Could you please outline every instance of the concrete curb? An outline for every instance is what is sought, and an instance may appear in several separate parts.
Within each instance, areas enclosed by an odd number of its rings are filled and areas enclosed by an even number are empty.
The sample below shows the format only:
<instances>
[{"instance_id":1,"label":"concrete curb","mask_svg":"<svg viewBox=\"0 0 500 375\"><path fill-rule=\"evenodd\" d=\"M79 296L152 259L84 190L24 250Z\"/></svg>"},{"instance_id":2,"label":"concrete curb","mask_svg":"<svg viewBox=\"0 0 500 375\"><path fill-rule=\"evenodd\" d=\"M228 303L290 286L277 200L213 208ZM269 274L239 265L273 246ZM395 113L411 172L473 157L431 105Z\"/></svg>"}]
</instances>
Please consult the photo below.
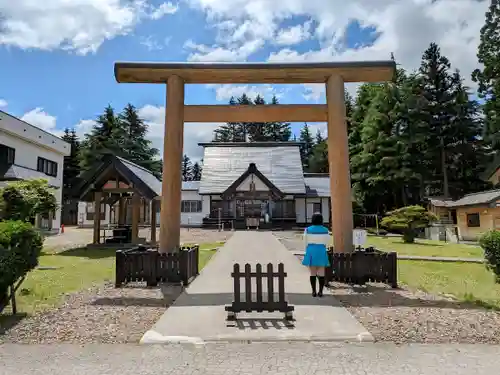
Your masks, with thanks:
<instances>
[{"instance_id":1,"label":"concrete curb","mask_svg":"<svg viewBox=\"0 0 500 375\"><path fill-rule=\"evenodd\" d=\"M214 337L203 339L199 337L177 336L164 336L153 330L148 330L143 336L140 341L140 344L144 345L165 344L191 344L199 346L209 343L261 343L284 342L306 342L310 343L333 342L356 343L372 343L375 341L373 336L367 331L361 333L355 336L344 336L328 337L312 336L296 337L256 338L234 337Z\"/></svg>"}]
</instances>

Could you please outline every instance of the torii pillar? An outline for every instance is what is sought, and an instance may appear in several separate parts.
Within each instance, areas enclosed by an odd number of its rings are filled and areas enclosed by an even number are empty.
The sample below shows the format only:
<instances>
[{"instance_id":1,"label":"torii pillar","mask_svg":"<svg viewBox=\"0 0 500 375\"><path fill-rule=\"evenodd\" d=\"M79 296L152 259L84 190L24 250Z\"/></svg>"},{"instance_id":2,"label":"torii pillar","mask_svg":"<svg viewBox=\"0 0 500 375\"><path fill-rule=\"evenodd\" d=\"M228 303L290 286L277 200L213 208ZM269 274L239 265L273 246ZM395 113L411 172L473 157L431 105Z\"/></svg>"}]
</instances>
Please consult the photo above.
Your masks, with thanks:
<instances>
[{"instance_id":1,"label":"torii pillar","mask_svg":"<svg viewBox=\"0 0 500 375\"><path fill-rule=\"evenodd\" d=\"M182 185L181 178L181 166L183 151L184 106L184 82L178 75L172 75L168 78L167 85L167 104L165 110L164 145L163 156L163 168L162 189L159 244L159 253L175 252L179 249L180 241L181 190Z\"/></svg>"},{"instance_id":2,"label":"torii pillar","mask_svg":"<svg viewBox=\"0 0 500 375\"><path fill-rule=\"evenodd\" d=\"M335 252L350 252L353 248L353 223L349 155L345 100L344 82L341 76L337 75L331 75L326 82L326 94L328 114L328 153L331 200L331 216L332 232L334 243Z\"/></svg>"}]
</instances>

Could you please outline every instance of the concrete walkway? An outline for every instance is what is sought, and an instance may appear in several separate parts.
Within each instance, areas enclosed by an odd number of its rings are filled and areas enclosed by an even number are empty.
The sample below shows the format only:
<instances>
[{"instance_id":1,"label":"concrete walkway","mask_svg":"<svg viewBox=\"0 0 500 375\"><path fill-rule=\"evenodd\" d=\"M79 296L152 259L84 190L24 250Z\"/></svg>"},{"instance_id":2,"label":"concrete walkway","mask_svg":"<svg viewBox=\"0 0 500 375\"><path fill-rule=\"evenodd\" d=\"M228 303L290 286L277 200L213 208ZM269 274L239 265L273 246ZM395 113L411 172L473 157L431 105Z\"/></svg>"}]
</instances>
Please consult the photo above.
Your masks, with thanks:
<instances>
[{"instance_id":1,"label":"concrete walkway","mask_svg":"<svg viewBox=\"0 0 500 375\"><path fill-rule=\"evenodd\" d=\"M403 375L478 375L498 373L499 346L476 345L397 345L382 343L290 343L281 342L252 344L224 343L207 344L200 347L189 345L169 345L95 344L91 345L67 344L37 345L0 345L0 375L26 374L35 375L69 375L74 374L97 375L111 374L126 375L281 375Z\"/></svg>"},{"instance_id":2,"label":"concrete walkway","mask_svg":"<svg viewBox=\"0 0 500 375\"><path fill-rule=\"evenodd\" d=\"M269 232L236 232L216 254L197 278L164 314L151 330L145 333L140 343L238 341L371 341L374 337L332 296L327 294L322 298L314 298L310 295L309 274L307 269L301 265L296 257L289 251ZM282 262L288 275L285 285L288 301L295 306L294 321L291 326L283 321L283 314L255 313L238 316L238 323L227 322L224 307L232 302L233 284L230 275L234 263L266 264L270 262L276 265Z\"/></svg>"}]
</instances>

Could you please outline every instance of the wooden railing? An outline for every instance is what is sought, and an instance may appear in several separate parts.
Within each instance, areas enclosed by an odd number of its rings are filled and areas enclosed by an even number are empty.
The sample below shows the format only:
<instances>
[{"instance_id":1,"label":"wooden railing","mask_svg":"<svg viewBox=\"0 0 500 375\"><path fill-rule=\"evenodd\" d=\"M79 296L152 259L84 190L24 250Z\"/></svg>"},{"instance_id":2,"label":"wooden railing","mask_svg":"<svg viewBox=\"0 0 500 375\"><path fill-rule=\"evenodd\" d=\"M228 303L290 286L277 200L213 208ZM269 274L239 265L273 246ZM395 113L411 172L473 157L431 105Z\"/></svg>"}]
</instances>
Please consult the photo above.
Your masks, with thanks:
<instances>
[{"instance_id":1,"label":"wooden railing","mask_svg":"<svg viewBox=\"0 0 500 375\"><path fill-rule=\"evenodd\" d=\"M251 271L251 265L247 263L244 268L244 272L240 272L240 264L234 264L232 275L234 286L234 299L231 305L224 307L228 314L227 320L236 320L236 314L240 312L271 312L278 311L284 313L286 320L293 320L293 316L294 306L288 304L285 298L285 279L287 275L285 272L283 263L278 264L278 272L274 272L273 268L273 264L269 263L266 271L262 271L262 264L257 264L255 271ZM275 301L274 284L274 279L278 279L278 299ZM241 301L241 280L244 280L245 291L244 294L245 298ZM266 278L266 284L267 298L264 299L263 282Z\"/></svg>"},{"instance_id":2,"label":"wooden railing","mask_svg":"<svg viewBox=\"0 0 500 375\"><path fill-rule=\"evenodd\" d=\"M126 250L118 250L116 253L116 273L115 286L119 287L128 282L136 282L145 281L148 286L154 286L161 282L183 283L185 285L189 284L199 273L199 245L182 246L178 252L174 253L159 253L156 248L149 248L142 246Z\"/></svg>"},{"instance_id":3,"label":"wooden railing","mask_svg":"<svg viewBox=\"0 0 500 375\"><path fill-rule=\"evenodd\" d=\"M398 288L397 277L397 252L383 252L373 248L369 248L355 251L351 253L335 253L331 247L327 253L331 264L326 270L326 282L334 281L359 285L363 285L368 282L375 282L386 283L394 288Z\"/></svg>"}]
</instances>

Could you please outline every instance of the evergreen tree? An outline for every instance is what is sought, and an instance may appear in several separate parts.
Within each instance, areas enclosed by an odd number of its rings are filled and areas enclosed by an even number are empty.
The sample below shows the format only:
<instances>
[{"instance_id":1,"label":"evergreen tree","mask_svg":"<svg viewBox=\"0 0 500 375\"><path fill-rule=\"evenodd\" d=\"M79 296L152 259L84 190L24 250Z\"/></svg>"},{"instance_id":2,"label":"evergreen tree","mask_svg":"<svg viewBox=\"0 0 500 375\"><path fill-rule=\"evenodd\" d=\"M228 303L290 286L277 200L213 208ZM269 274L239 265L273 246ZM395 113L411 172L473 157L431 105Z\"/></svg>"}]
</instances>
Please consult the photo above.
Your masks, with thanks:
<instances>
[{"instance_id":1,"label":"evergreen tree","mask_svg":"<svg viewBox=\"0 0 500 375\"><path fill-rule=\"evenodd\" d=\"M70 198L72 190L74 187L78 176L81 172L80 159L80 142L76 133L74 129L70 129L66 128L62 137L60 138L70 144L71 148L71 152L69 156L64 156L63 181L63 199L64 201Z\"/></svg>"},{"instance_id":2,"label":"evergreen tree","mask_svg":"<svg viewBox=\"0 0 500 375\"><path fill-rule=\"evenodd\" d=\"M309 159L313 153L314 140L309 127L306 122L300 131L299 140L302 144L300 148L301 160L305 172L309 171Z\"/></svg>"},{"instance_id":3,"label":"evergreen tree","mask_svg":"<svg viewBox=\"0 0 500 375\"><path fill-rule=\"evenodd\" d=\"M200 164L201 163L196 162L193 164L192 171L192 180L195 181L199 181L201 180L202 168Z\"/></svg>"},{"instance_id":4,"label":"evergreen tree","mask_svg":"<svg viewBox=\"0 0 500 375\"><path fill-rule=\"evenodd\" d=\"M267 128L268 132L267 136L267 140L271 141L284 142L289 141L291 137L292 133L290 123L278 122L269 122ZM275 95L273 95L271 102L272 105L278 105L279 101Z\"/></svg>"},{"instance_id":5,"label":"evergreen tree","mask_svg":"<svg viewBox=\"0 0 500 375\"><path fill-rule=\"evenodd\" d=\"M193 167L192 163L190 159L187 155L184 155L182 161L181 170L182 180L185 181L189 181L193 180Z\"/></svg>"},{"instance_id":6,"label":"evergreen tree","mask_svg":"<svg viewBox=\"0 0 500 375\"><path fill-rule=\"evenodd\" d=\"M159 154L159 150L151 146L151 141L146 138L148 129L148 127L139 116L135 107L129 103L127 105L119 116L122 126L120 128L125 132L124 139L123 149L126 155L126 159L131 161L147 169L158 177L161 175L161 168L162 162L158 158Z\"/></svg>"},{"instance_id":7,"label":"evergreen tree","mask_svg":"<svg viewBox=\"0 0 500 375\"><path fill-rule=\"evenodd\" d=\"M269 140L270 132L268 128L268 123L258 122L253 122L244 124L241 125L246 127L246 133L248 137L248 141L253 142L265 141ZM266 105L264 98L259 95L258 94L254 101L254 105ZM245 104L242 99L241 104ZM246 94L244 99L247 99Z\"/></svg>"},{"instance_id":8,"label":"evergreen tree","mask_svg":"<svg viewBox=\"0 0 500 375\"><path fill-rule=\"evenodd\" d=\"M245 142L245 128L244 124L238 123L227 123L220 126L214 130L214 134L213 141L216 142ZM230 105L238 105L239 103L232 96L229 102Z\"/></svg>"},{"instance_id":9,"label":"evergreen tree","mask_svg":"<svg viewBox=\"0 0 500 375\"><path fill-rule=\"evenodd\" d=\"M479 62L483 67L474 71L472 75L472 79L479 84L478 91L481 98L485 100L483 111L485 118L485 125L484 132L485 140L490 143L495 151L500 151L500 32L500 0L492 0L489 9L486 13L485 23L480 32L481 36L477 55Z\"/></svg>"},{"instance_id":10,"label":"evergreen tree","mask_svg":"<svg viewBox=\"0 0 500 375\"><path fill-rule=\"evenodd\" d=\"M450 197L449 178L449 170L450 158L453 152L452 148L454 143L454 126L453 121L455 104L453 91L455 82L450 71L451 64L447 58L441 54L440 49L435 43L431 43L428 49L424 52L419 72L422 93L425 103L419 114L421 119L428 127L426 143L427 147L422 160L428 167L427 182L430 195L441 195L445 197Z\"/></svg>"},{"instance_id":11,"label":"evergreen tree","mask_svg":"<svg viewBox=\"0 0 500 375\"><path fill-rule=\"evenodd\" d=\"M112 107L109 104L105 109L103 114L98 117L90 133L85 135L85 138L82 144L82 168L86 170L96 166L102 159L105 153L110 152L115 155L126 158L127 154L123 147L127 142L126 132L122 123L116 115Z\"/></svg>"},{"instance_id":12,"label":"evergreen tree","mask_svg":"<svg viewBox=\"0 0 500 375\"><path fill-rule=\"evenodd\" d=\"M322 135L321 131L318 129L316 133L315 140L315 145L321 144L321 143L325 141L325 140Z\"/></svg>"},{"instance_id":13,"label":"evergreen tree","mask_svg":"<svg viewBox=\"0 0 500 375\"><path fill-rule=\"evenodd\" d=\"M314 145L311 156L309 157L308 164L309 168L309 172L316 173L329 173L328 153L328 149L326 141L322 140Z\"/></svg>"}]
</instances>

